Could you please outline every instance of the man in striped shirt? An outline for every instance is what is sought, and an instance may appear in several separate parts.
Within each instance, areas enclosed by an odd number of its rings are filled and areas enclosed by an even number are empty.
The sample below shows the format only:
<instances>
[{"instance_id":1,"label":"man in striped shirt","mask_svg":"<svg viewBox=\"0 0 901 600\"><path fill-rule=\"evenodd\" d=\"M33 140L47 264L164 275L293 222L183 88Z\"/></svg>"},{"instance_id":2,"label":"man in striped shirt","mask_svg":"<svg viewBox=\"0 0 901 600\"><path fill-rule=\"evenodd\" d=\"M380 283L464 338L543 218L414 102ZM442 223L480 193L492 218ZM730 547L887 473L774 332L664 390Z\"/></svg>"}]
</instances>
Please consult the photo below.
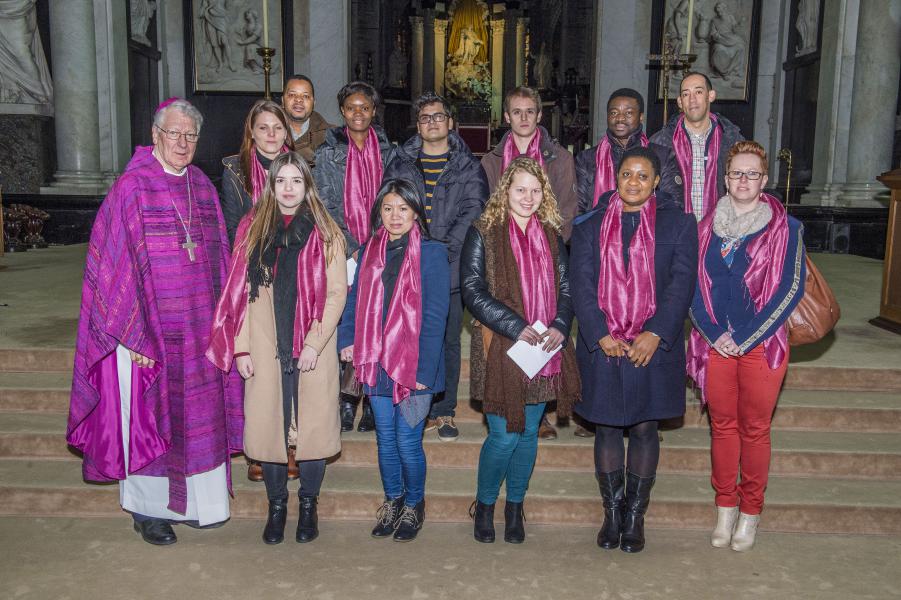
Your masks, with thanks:
<instances>
[{"instance_id":1,"label":"man in striped shirt","mask_svg":"<svg viewBox=\"0 0 901 600\"><path fill-rule=\"evenodd\" d=\"M454 132L450 105L440 96L432 92L425 92L414 104L418 133L399 148L396 157L387 167L383 179L399 178L409 180L417 186L426 207L428 227L431 238L447 243L451 273L451 289L450 308L445 336L446 390L432 406L426 431L437 429L439 440L454 441L459 434L454 422L461 361L460 341L463 307L460 291L459 272L459 258L466 233L473 221L479 217L489 195L488 181L480 164L459 135Z\"/></svg>"}]
</instances>

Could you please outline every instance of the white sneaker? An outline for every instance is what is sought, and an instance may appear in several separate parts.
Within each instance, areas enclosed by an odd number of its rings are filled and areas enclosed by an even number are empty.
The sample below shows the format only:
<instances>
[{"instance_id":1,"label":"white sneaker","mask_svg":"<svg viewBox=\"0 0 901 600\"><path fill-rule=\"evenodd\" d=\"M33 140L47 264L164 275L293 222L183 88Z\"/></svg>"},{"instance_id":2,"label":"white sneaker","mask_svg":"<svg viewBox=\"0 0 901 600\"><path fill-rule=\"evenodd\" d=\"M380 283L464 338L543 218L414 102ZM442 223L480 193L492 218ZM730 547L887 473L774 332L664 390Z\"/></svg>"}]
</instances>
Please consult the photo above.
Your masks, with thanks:
<instances>
[{"instance_id":1,"label":"white sneaker","mask_svg":"<svg viewBox=\"0 0 901 600\"><path fill-rule=\"evenodd\" d=\"M755 543L756 535L760 517L759 515L749 515L744 513L740 513L734 534L733 533L731 544L731 549L738 552L743 552L752 549Z\"/></svg>"},{"instance_id":2,"label":"white sneaker","mask_svg":"<svg viewBox=\"0 0 901 600\"><path fill-rule=\"evenodd\" d=\"M719 548L724 548L730 546L735 528L736 521L739 515L739 507L721 507L717 506L717 519L716 526L711 536L711 546Z\"/></svg>"}]
</instances>

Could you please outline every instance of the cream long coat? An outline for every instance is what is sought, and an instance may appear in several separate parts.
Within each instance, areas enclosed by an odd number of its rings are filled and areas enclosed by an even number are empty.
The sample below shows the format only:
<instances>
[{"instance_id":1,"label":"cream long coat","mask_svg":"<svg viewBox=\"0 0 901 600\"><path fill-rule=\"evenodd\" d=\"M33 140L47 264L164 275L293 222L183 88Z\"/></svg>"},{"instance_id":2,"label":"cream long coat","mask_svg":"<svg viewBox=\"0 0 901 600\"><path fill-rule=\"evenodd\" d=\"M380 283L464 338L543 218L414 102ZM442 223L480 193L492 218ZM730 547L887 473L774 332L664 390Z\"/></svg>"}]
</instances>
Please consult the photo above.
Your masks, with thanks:
<instances>
[{"instance_id":1,"label":"cream long coat","mask_svg":"<svg viewBox=\"0 0 901 600\"><path fill-rule=\"evenodd\" d=\"M296 459L303 460L327 458L340 453L339 384L339 366L336 329L346 301L347 279L343 240L336 240L341 246L335 249L334 258L326 265L327 295L321 326L321 333L317 334L315 326L305 335L304 344L312 346L320 355L315 370L300 373L296 420L297 434ZM249 353L253 363L254 375L245 381L244 414L244 451L249 458L264 462L287 463L287 452L285 440L280 367L277 357L274 305L271 287L260 287L258 299L248 304L245 320L235 342L235 353Z\"/></svg>"}]
</instances>

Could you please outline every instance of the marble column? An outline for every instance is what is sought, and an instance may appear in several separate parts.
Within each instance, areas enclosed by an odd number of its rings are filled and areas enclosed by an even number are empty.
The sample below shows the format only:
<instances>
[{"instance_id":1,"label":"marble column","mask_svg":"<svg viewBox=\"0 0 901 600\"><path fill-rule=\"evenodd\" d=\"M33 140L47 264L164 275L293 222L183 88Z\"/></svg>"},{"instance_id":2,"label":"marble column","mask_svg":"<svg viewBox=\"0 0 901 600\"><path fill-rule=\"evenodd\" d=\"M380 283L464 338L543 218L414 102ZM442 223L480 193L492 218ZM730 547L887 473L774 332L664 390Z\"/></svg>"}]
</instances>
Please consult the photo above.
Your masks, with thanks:
<instances>
[{"instance_id":1,"label":"marble column","mask_svg":"<svg viewBox=\"0 0 901 600\"><path fill-rule=\"evenodd\" d=\"M444 95L445 65L447 50L446 39L448 20L436 18L434 22L434 53L435 59L434 88L435 92L440 95Z\"/></svg>"},{"instance_id":2,"label":"marble column","mask_svg":"<svg viewBox=\"0 0 901 600\"><path fill-rule=\"evenodd\" d=\"M305 26L308 30L308 53L306 59L295 62L295 70L301 69L313 80L316 90L316 110L331 123L344 123L335 99L339 90L351 79L350 28L351 0L333 0L329 2L322 2L315 0L294 3L296 14L304 9L307 16ZM302 36L295 29L295 40Z\"/></svg>"},{"instance_id":3,"label":"marble column","mask_svg":"<svg viewBox=\"0 0 901 600\"><path fill-rule=\"evenodd\" d=\"M423 16L409 16L412 28L411 61L412 59L411 80L411 96L413 100L417 99L422 93L423 89L423 63L424 41L424 21Z\"/></svg>"},{"instance_id":4,"label":"marble column","mask_svg":"<svg viewBox=\"0 0 901 600\"><path fill-rule=\"evenodd\" d=\"M502 119L502 102L504 93L503 84L503 76L505 20L502 15L497 15L491 22L491 33L492 37L491 48L491 66L492 86L491 115L492 123L500 123Z\"/></svg>"},{"instance_id":5,"label":"marble column","mask_svg":"<svg viewBox=\"0 0 901 600\"><path fill-rule=\"evenodd\" d=\"M875 177L892 168L891 162L895 129L895 110L897 106L899 74L901 70L901 0L886 0L881 2L861 1L858 23L857 51L853 90L848 157L847 180L838 203L845 206L885 206L875 196L887 190Z\"/></svg>"},{"instance_id":6,"label":"marble column","mask_svg":"<svg viewBox=\"0 0 901 600\"><path fill-rule=\"evenodd\" d=\"M812 178L806 193L800 197L801 204L834 206L846 180L848 142L850 135L851 101L854 78L858 15L862 0L825 0L822 16L821 52L817 98L817 109Z\"/></svg>"},{"instance_id":7,"label":"marble column","mask_svg":"<svg viewBox=\"0 0 901 600\"><path fill-rule=\"evenodd\" d=\"M108 188L101 173L96 48L94 33L94 13L92 0L50 0L50 24L53 80L55 85L54 95L55 127L58 169L50 186L41 188L43 193L82 195L103 195Z\"/></svg>"},{"instance_id":8,"label":"marble column","mask_svg":"<svg viewBox=\"0 0 901 600\"><path fill-rule=\"evenodd\" d=\"M131 111L129 89L129 69L128 26L125 2L110 2L106 0L94 0L94 26L97 70L99 131L99 149L100 167L110 185L124 169L133 154L131 135Z\"/></svg>"},{"instance_id":9,"label":"marble column","mask_svg":"<svg viewBox=\"0 0 901 600\"><path fill-rule=\"evenodd\" d=\"M526 17L519 17L516 22L516 42L515 46L516 56L515 85L518 86L524 85L525 79L525 70L526 66L525 61L525 45L526 29L529 19Z\"/></svg>"}]
</instances>

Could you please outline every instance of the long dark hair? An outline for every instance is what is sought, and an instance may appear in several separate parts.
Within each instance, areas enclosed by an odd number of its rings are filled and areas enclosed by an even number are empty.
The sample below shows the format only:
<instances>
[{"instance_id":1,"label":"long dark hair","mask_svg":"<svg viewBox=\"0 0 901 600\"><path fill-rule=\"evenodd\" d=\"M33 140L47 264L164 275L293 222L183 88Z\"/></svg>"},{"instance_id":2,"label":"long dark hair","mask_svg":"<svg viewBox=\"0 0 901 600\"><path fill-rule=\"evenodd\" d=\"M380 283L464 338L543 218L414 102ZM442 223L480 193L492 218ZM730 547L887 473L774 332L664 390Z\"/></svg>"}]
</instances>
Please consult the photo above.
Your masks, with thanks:
<instances>
[{"instance_id":1,"label":"long dark hair","mask_svg":"<svg viewBox=\"0 0 901 600\"><path fill-rule=\"evenodd\" d=\"M424 239L430 238L425 207L414 184L404 179L394 178L386 181L382 184L372 208L370 217L371 223L371 234L375 234L382 225L381 210L382 203L386 195L390 193L398 194L417 216L416 222Z\"/></svg>"},{"instance_id":2,"label":"long dark hair","mask_svg":"<svg viewBox=\"0 0 901 600\"><path fill-rule=\"evenodd\" d=\"M262 112L268 112L276 116L285 128L286 136L284 143L292 152L295 148L293 138L286 114L280 105L270 100L258 100L252 107L245 120L239 157L241 173L244 179L244 188L248 195L253 196L252 173L252 166L253 153L256 149L252 133L256 119Z\"/></svg>"}]
</instances>

